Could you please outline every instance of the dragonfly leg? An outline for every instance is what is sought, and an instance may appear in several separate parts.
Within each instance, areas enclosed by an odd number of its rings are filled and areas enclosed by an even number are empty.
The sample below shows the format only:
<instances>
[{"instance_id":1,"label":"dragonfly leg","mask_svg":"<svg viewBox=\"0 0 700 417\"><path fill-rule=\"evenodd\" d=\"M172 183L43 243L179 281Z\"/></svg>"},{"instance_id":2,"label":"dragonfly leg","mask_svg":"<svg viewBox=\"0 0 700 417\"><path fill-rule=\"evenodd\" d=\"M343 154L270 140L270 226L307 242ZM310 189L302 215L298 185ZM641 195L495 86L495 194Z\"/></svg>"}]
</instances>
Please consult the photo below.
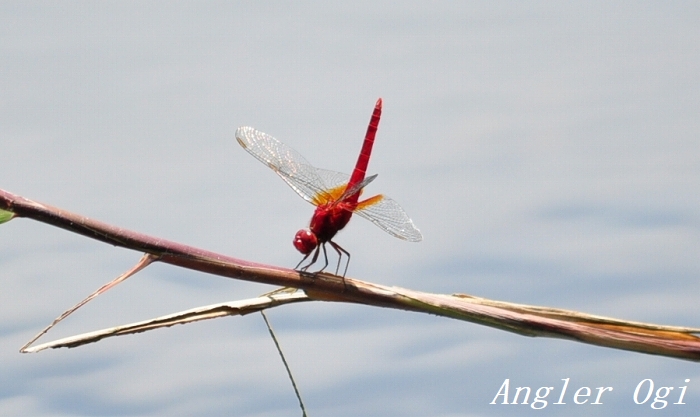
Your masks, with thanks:
<instances>
[{"instance_id":1,"label":"dragonfly leg","mask_svg":"<svg viewBox=\"0 0 700 417\"><path fill-rule=\"evenodd\" d=\"M339 270L341 263L342 258L342 254L345 254L347 257L347 259L344 271L342 277L345 277L349 265L350 257L350 253L348 252L339 245L332 241L328 241L337 253L339 257L338 259L338 263L336 269L336 275L338 275Z\"/></svg>"},{"instance_id":2,"label":"dragonfly leg","mask_svg":"<svg viewBox=\"0 0 700 417\"><path fill-rule=\"evenodd\" d=\"M310 267L316 263L319 257L320 250L323 249L324 259L324 266L313 274L317 274L325 270L328 265L328 259L326 250L325 243L323 243L316 248L314 255L311 261L305 266L300 269L306 271Z\"/></svg>"},{"instance_id":3,"label":"dragonfly leg","mask_svg":"<svg viewBox=\"0 0 700 417\"><path fill-rule=\"evenodd\" d=\"M317 262L320 251L320 247L318 245L310 262L306 265L300 268L299 267L311 254L312 253L307 254L299 263L295 268L296 269L306 272L310 266L311 266ZM324 254L325 252L325 246L324 248Z\"/></svg>"},{"instance_id":4,"label":"dragonfly leg","mask_svg":"<svg viewBox=\"0 0 700 417\"><path fill-rule=\"evenodd\" d=\"M305 255L303 259L296 265L294 269L296 270L305 271L308 269L309 265L308 265L305 267L299 268L302 263L308 259L311 254L310 252L309 254Z\"/></svg>"},{"instance_id":5,"label":"dragonfly leg","mask_svg":"<svg viewBox=\"0 0 700 417\"><path fill-rule=\"evenodd\" d=\"M339 257L338 262L336 269L336 275L338 275L343 253L347 256L347 259L344 271L342 277L344 289L345 290L347 289L347 285L345 280L345 276L349 265L350 257L350 253L348 252L339 245L332 241L328 241L331 245L338 254Z\"/></svg>"},{"instance_id":6,"label":"dragonfly leg","mask_svg":"<svg viewBox=\"0 0 700 417\"><path fill-rule=\"evenodd\" d=\"M320 246L322 246L324 257L324 266L315 273L319 273L325 270L328 265L328 257L327 255L325 243L324 243ZM314 261L315 263L316 258L315 256Z\"/></svg>"},{"instance_id":7,"label":"dragonfly leg","mask_svg":"<svg viewBox=\"0 0 700 417\"><path fill-rule=\"evenodd\" d=\"M312 258L308 264L301 266L309 257L311 253L308 254L296 265L295 270L306 271L318 261L319 256L321 249L323 250L324 260L324 266L314 273L317 274L325 270L329 264L325 243L323 243L317 247ZM342 258L342 254L346 255L348 259L346 263L344 272L342 276L344 278L348 268L350 258L350 254L336 243L331 241L329 241L334 250L338 253L339 258L335 273L337 276L339 270Z\"/></svg>"}]
</instances>

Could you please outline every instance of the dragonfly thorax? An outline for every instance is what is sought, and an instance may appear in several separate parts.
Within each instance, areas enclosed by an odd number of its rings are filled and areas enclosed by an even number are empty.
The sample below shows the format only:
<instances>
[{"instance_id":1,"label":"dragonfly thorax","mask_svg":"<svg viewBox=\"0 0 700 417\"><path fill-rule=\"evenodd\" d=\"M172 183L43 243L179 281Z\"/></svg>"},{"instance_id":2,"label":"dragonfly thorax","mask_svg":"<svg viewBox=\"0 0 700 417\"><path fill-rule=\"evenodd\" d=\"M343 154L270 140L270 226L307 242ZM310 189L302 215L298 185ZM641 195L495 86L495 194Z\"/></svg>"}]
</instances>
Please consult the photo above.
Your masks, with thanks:
<instances>
[{"instance_id":1,"label":"dragonfly thorax","mask_svg":"<svg viewBox=\"0 0 700 417\"><path fill-rule=\"evenodd\" d=\"M300 229L296 234L293 241L293 244L296 249L303 254L306 255L310 254L313 250L317 248L319 242L317 237L311 230L307 229Z\"/></svg>"}]
</instances>

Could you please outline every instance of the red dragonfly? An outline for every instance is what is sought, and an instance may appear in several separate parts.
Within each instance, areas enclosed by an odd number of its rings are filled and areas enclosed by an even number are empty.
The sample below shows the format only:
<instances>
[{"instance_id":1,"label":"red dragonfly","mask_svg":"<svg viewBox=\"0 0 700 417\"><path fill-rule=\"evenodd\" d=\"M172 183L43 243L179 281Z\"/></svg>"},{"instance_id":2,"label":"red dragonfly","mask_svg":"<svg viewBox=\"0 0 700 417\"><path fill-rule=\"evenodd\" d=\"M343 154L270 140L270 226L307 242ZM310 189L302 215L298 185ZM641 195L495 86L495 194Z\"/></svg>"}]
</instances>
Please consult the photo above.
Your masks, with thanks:
<instances>
[{"instance_id":1,"label":"red dragonfly","mask_svg":"<svg viewBox=\"0 0 700 417\"><path fill-rule=\"evenodd\" d=\"M239 127L236 132L236 140L248 152L273 170L300 196L317 207L311 219L309 228L297 231L293 243L295 248L305 256L296 267L297 269L314 252L311 261L300 270L305 271L318 260L320 248L323 248L325 263L319 272L323 271L328 265L328 261L325 244L329 243L339 256L336 274L338 273L343 253L348 257L343 277L347 271L350 256L348 252L332 240L338 231L345 227L354 213L372 222L388 233L401 239L413 242L422 241L422 235L401 207L393 200L380 194L359 202L363 188L375 179L377 175L365 177L381 114L382 102L381 97L376 103L358 159L351 176L333 171L315 168L298 153L271 136L250 127Z\"/></svg>"}]
</instances>

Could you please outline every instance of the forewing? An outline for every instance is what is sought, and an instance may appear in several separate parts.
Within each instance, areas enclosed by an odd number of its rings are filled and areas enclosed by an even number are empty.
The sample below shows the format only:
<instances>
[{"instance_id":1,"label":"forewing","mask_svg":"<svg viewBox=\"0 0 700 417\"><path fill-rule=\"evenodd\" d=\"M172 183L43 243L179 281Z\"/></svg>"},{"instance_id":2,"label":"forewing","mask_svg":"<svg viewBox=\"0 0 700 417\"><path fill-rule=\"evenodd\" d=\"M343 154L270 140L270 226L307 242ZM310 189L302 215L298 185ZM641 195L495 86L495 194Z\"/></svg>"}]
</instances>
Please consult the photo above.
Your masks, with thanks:
<instances>
[{"instance_id":1,"label":"forewing","mask_svg":"<svg viewBox=\"0 0 700 417\"><path fill-rule=\"evenodd\" d=\"M344 200L357 193L361 195L364 188L366 186L370 183L377 178L378 174L374 174L374 175L367 177L362 181L356 184L352 187L348 189L345 189L340 198L340 200Z\"/></svg>"},{"instance_id":2,"label":"forewing","mask_svg":"<svg viewBox=\"0 0 700 417\"><path fill-rule=\"evenodd\" d=\"M250 127L239 127L235 135L238 142L243 148L274 171L298 194L306 200L314 204L329 198L327 191L329 187L326 183L326 179L321 177L320 172L332 172L314 168L301 154L269 135Z\"/></svg>"},{"instance_id":3,"label":"forewing","mask_svg":"<svg viewBox=\"0 0 700 417\"><path fill-rule=\"evenodd\" d=\"M361 194L364 187L373 181L377 176L377 174L368 177L350 189L346 189L350 176L346 174L333 171L321 169L317 169L318 174L322 178L331 197L330 201L340 201L358 192Z\"/></svg>"},{"instance_id":4,"label":"forewing","mask_svg":"<svg viewBox=\"0 0 700 417\"><path fill-rule=\"evenodd\" d=\"M359 203L355 213L364 218L370 221L388 233L401 239L413 242L418 242L422 240L422 235L408 216L397 202L392 199L382 195L377 195Z\"/></svg>"},{"instance_id":5,"label":"forewing","mask_svg":"<svg viewBox=\"0 0 700 417\"><path fill-rule=\"evenodd\" d=\"M330 189L340 187L345 187L350 179L350 175L334 171L318 168L316 168L316 172L321 179L326 189Z\"/></svg>"}]
</instances>

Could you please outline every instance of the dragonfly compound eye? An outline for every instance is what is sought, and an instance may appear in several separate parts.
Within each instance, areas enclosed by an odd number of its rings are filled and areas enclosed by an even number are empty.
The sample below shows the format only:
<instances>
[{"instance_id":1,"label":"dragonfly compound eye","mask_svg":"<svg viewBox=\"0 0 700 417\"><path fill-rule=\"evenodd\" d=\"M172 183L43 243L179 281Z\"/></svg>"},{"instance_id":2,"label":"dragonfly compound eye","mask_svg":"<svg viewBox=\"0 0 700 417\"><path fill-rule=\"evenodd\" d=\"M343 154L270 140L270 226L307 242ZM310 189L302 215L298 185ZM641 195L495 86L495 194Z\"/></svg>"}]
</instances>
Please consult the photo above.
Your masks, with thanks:
<instances>
[{"instance_id":1,"label":"dragonfly compound eye","mask_svg":"<svg viewBox=\"0 0 700 417\"><path fill-rule=\"evenodd\" d=\"M318 240L315 234L308 229L302 229L297 232L294 238L293 243L294 247L300 252L305 255L307 255L313 251L318 245Z\"/></svg>"}]
</instances>

